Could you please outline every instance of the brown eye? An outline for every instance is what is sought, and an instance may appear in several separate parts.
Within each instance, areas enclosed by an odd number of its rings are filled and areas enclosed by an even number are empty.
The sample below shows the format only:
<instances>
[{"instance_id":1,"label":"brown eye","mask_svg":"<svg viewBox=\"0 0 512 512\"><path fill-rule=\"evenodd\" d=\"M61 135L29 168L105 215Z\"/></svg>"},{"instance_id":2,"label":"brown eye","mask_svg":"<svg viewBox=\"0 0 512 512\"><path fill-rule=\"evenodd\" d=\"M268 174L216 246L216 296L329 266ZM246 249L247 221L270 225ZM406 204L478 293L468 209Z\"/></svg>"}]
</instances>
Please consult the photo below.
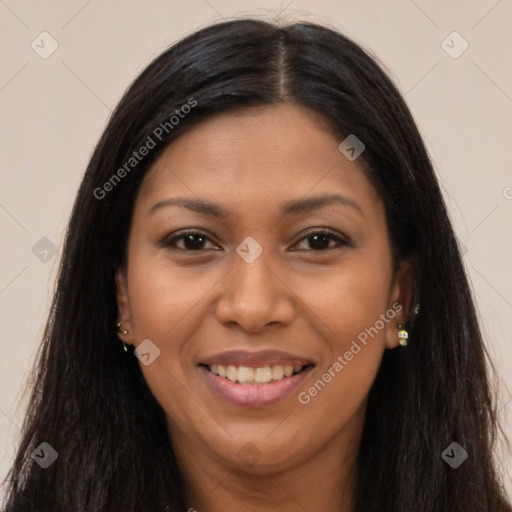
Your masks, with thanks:
<instances>
[{"instance_id":1,"label":"brown eye","mask_svg":"<svg viewBox=\"0 0 512 512\"><path fill-rule=\"evenodd\" d=\"M208 237L202 233L196 232L187 232L169 239L162 241L162 245L165 247L171 247L175 248L179 250L200 252L204 247L207 241L210 241ZM181 241L183 239L182 247L177 247L177 242Z\"/></svg>"},{"instance_id":2,"label":"brown eye","mask_svg":"<svg viewBox=\"0 0 512 512\"><path fill-rule=\"evenodd\" d=\"M323 251L335 248L344 246L349 245L347 241L338 236L328 232L322 231L318 231L309 234L305 237L301 239L299 243L307 240L309 247L304 250ZM330 246L332 241L336 242L336 245Z\"/></svg>"}]
</instances>

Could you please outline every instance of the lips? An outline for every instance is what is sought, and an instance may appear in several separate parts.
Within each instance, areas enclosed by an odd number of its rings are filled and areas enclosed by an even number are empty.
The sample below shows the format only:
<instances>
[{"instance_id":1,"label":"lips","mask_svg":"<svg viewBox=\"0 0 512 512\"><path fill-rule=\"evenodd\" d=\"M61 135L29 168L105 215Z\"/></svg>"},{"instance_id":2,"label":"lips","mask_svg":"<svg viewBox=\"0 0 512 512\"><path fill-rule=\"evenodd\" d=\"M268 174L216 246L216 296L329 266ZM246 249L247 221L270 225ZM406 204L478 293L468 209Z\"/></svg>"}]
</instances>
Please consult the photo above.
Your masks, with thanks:
<instances>
[{"instance_id":1,"label":"lips","mask_svg":"<svg viewBox=\"0 0 512 512\"><path fill-rule=\"evenodd\" d=\"M297 355L272 350L253 353L246 351L231 351L218 354L205 358L199 367L210 389L222 399L236 405L258 407L272 404L282 400L294 392L309 372L315 365L311 360Z\"/></svg>"}]
</instances>

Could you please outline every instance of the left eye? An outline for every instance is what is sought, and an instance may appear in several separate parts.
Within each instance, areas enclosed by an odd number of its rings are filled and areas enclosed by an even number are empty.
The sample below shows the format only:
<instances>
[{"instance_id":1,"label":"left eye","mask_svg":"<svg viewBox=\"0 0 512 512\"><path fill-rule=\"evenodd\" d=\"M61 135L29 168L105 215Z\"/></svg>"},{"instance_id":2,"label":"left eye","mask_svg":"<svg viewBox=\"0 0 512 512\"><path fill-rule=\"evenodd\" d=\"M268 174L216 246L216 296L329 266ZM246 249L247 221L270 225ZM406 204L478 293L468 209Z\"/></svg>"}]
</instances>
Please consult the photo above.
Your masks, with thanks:
<instances>
[{"instance_id":1,"label":"left eye","mask_svg":"<svg viewBox=\"0 0 512 512\"><path fill-rule=\"evenodd\" d=\"M190 251L201 252L207 242L212 243L206 235L198 232L188 232L167 240L162 241L162 245L166 247L171 247L190 252ZM321 251L329 250L336 247L340 247L348 245L348 242L340 237L329 232L317 231L318 232L313 232L302 238L297 245L305 241L309 241L309 247L304 250ZM176 242L180 241L183 240L183 247L178 247ZM335 247L329 245L332 241L336 242Z\"/></svg>"},{"instance_id":2,"label":"left eye","mask_svg":"<svg viewBox=\"0 0 512 512\"><path fill-rule=\"evenodd\" d=\"M329 242L333 241L337 242L338 247L348 245L348 242L338 236L328 232L317 231L309 234L305 237L304 237L298 242L309 240L309 244L310 248L305 250L322 251L331 249L337 246L329 247Z\"/></svg>"}]
</instances>

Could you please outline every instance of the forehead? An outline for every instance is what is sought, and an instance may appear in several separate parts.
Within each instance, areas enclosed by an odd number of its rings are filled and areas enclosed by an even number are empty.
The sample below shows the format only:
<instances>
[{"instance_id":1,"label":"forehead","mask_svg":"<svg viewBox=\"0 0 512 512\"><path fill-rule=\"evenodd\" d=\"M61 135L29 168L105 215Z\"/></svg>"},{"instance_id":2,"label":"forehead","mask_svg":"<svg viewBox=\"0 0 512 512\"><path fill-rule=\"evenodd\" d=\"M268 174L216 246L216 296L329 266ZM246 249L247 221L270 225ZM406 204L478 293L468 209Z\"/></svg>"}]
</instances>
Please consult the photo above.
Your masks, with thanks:
<instances>
[{"instance_id":1,"label":"forehead","mask_svg":"<svg viewBox=\"0 0 512 512\"><path fill-rule=\"evenodd\" d=\"M173 197L188 197L210 200L227 205L234 210L250 207L266 211L288 200L335 193L354 198L366 208L382 207L380 197L368 179L361 161L350 161L337 149L342 139L333 133L321 116L306 108L290 104L247 109L214 116L197 125L168 146L145 176L139 192L138 206L148 210L156 202Z\"/></svg>"}]
</instances>

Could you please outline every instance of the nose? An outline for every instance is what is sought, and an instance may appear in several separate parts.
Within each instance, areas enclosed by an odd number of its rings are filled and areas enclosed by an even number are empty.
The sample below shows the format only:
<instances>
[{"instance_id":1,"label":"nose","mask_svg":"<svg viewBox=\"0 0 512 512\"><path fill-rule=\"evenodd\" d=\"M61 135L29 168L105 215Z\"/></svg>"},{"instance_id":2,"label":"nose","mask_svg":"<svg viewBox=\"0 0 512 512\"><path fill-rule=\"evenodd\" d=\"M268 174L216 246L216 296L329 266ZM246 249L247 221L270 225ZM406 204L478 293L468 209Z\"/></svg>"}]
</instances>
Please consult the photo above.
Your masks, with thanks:
<instances>
[{"instance_id":1,"label":"nose","mask_svg":"<svg viewBox=\"0 0 512 512\"><path fill-rule=\"evenodd\" d=\"M271 264L270 257L265 250L255 261L249 263L236 254L233 268L220 283L220 291L221 295L216 305L216 317L220 323L231 326L238 325L246 331L254 333L259 332L271 325L289 325L292 321L295 313L294 302L294 293L286 284L286 278L283 272L278 270L279 266Z\"/></svg>"}]
</instances>

